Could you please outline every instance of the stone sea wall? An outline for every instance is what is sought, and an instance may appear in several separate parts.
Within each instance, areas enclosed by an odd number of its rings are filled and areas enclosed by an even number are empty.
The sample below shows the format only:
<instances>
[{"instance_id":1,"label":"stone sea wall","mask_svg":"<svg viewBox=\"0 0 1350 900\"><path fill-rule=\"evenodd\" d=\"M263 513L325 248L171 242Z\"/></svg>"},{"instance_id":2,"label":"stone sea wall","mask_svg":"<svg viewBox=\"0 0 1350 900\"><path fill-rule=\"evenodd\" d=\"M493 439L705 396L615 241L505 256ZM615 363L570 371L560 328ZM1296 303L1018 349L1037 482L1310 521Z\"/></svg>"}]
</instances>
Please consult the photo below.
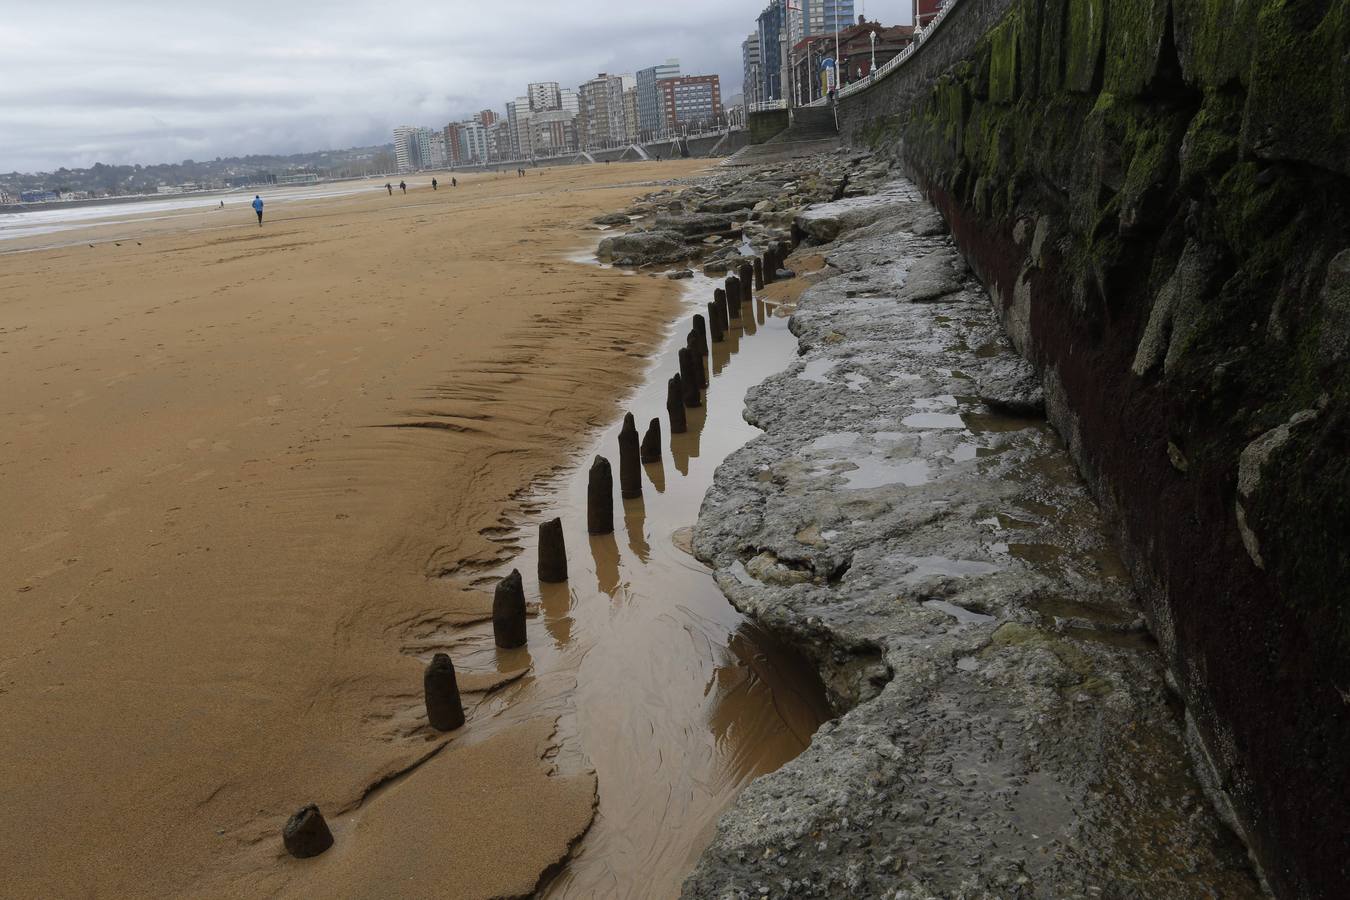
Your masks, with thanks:
<instances>
[{"instance_id":1,"label":"stone sea wall","mask_svg":"<svg viewBox=\"0 0 1350 900\"><path fill-rule=\"evenodd\" d=\"M1191 750L1210 768L1213 795L1241 832L1278 896L1338 897L1350 881L1350 766L1350 409L1350 3L1345 0L964 0L914 58L877 86L842 101L839 118L846 140L894 157L943 213L962 252L987 288L1013 342L1041 373L1049 414L1122 539L1126 558L1187 713Z\"/></svg>"}]
</instances>

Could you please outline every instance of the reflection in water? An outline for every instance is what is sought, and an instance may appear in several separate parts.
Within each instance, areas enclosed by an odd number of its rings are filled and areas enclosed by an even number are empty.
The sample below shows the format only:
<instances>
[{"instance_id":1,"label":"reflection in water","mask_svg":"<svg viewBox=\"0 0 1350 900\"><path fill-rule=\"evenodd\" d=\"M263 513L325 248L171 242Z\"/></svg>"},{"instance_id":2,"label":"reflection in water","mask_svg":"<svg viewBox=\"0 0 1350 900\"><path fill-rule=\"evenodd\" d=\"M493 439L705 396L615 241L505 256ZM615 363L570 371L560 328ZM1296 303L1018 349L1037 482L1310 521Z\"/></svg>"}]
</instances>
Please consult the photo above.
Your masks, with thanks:
<instances>
[{"instance_id":1,"label":"reflection in water","mask_svg":"<svg viewBox=\"0 0 1350 900\"><path fill-rule=\"evenodd\" d=\"M663 461L657 461L652 463L646 463L643 467L651 483L658 494L664 493L665 489L665 470Z\"/></svg>"},{"instance_id":2,"label":"reflection in water","mask_svg":"<svg viewBox=\"0 0 1350 900\"><path fill-rule=\"evenodd\" d=\"M707 420L707 402L701 407L686 410L687 429L685 433L672 435L671 448L676 467L680 474L687 477L689 475L690 461L699 457L701 436Z\"/></svg>"},{"instance_id":3,"label":"reflection in water","mask_svg":"<svg viewBox=\"0 0 1350 900\"><path fill-rule=\"evenodd\" d=\"M613 534L594 536L588 537L594 561L598 589L602 593L614 598L617 594L620 582L618 545Z\"/></svg>"},{"instance_id":4,"label":"reflection in water","mask_svg":"<svg viewBox=\"0 0 1350 900\"><path fill-rule=\"evenodd\" d=\"M617 420L577 456L577 468L532 500L542 518L561 517L571 544L571 586L540 586L527 579L527 593L537 589L541 615L528 625L534 666L530 676L486 698L473 717L479 731L545 716L558 717L561 745L554 762L563 772L593 767L600 787L596 820L573 858L541 892L544 897L673 897L713 834L717 818L752 779L776 769L803 751L818 725L830 716L824 690L812 665L732 609L705 568L674 543L671 534L688 534L717 464L758 432L741 417L745 392L792 361L796 347L783 318L770 318L751 339L734 326L721 349L707 403L688 412L689 433L670 436L671 482L667 491L665 460L643 466L656 491L623 503L625 542L612 535L591 538L589 555L578 542L585 533L586 473L583 463L617 439ZM644 414L664 409L666 379L676 368L675 355L687 330L687 318L678 323L647 379L623 407ZM521 555L505 567L534 572L537 529L532 521L520 523ZM691 287L688 303L705 302L712 285L705 279ZM493 667L489 656L469 654L468 671Z\"/></svg>"},{"instance_id":5,"label":"reflection in water","mask_svg":"<svg viewBox=\"0 0 1350 900\"><path fill-rule=\"evenodd\" d=\"M540 608L546 628L558 647L570 641L572 622L571 614L572 598L570 586L566 584L551 584L541 583L539 587L540 591Z\"/></svg>"},{"instance_id":6,"label":"reflection in water","mask_svg":"<svg viewBox=\"0 0 1350 900\"><path fill-rule=\"evenodd\" d=\"M645 564L650 560L651 548L647 542L644 532L646 514L643 499L639 497L623 501L625 527L628 537L628 546L641 563Z\"/></svg>"}]
</instances>

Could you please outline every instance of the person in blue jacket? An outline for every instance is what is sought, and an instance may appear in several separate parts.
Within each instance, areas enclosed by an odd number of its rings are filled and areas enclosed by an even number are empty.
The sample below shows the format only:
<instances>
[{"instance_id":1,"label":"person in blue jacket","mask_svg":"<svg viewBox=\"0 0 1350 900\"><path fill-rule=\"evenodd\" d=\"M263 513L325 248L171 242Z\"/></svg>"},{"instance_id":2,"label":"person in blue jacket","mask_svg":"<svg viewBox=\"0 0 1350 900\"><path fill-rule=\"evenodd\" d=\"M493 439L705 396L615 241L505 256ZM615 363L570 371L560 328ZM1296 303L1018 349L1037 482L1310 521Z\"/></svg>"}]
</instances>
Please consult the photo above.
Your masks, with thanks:
<instances>
[{"instance_id":1,"label":"person in blue jacket","mask_svg":"<svg viewBox=\"0 0 1350 900\"><path fill-rule=\"evenodd\" d=\"M262 227L264 202L261 199L259 195L255 195L255 199L252 203L252 206L257 215L259 227Z\"/></svg>"}]
</instances>

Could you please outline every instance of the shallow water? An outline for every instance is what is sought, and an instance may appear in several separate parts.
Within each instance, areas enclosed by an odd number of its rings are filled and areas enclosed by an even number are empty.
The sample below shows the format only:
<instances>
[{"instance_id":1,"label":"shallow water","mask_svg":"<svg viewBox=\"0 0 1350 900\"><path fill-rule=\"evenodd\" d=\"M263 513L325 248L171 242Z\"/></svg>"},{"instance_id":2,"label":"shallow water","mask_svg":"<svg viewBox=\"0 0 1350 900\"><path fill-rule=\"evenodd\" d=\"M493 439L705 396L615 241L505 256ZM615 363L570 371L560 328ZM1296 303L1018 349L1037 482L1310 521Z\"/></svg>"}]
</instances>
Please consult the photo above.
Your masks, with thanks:
<instances>
[{"instance_id":1,"label":"shallow water","mask_svg":"<svg viewBox=\"0 0 1350 900\"><path fill-rule=\"evenodd\" d=\"M522 550L511 562L476 581L487 590L511 568L518 568L540 613L529 622L526 650L497 651L488 623L454 635L456 667L469 672L511 671L530 664L531 674L487 699L473 717L490 729L546 715L559 717L561 746L555 762L563 772L593 767L599 783L598 816L572 859L542 892L543 897L666 897L678 895L680 883L712 836L717 818L752 779L780 767L804 750L817 727L831 715L815 667L731 607L703 565L682 550L718 463L759 432L741 418L745 392L790 363L797 349L785 315L760 302L713 350L709 360L712 377L703 408L688 410L689 433L670 436L665 411L666 379L678 370L677 356L695 312L705 313L716 282L699 275L685 285L685 308L640 387L624 405L635 414L641 434L653 417L661 420L664 450L662 463L646 465L642 499L618 501L618 435L622 418L609 424L563 474L533 489L520 505L526 513L500 540ZM610 459L616 483L615 535L586 536L586 471L597 453ZM541 588L535 576L537 523L560 515L568 544L570 583Z\"/></svg>"}]
</instances>

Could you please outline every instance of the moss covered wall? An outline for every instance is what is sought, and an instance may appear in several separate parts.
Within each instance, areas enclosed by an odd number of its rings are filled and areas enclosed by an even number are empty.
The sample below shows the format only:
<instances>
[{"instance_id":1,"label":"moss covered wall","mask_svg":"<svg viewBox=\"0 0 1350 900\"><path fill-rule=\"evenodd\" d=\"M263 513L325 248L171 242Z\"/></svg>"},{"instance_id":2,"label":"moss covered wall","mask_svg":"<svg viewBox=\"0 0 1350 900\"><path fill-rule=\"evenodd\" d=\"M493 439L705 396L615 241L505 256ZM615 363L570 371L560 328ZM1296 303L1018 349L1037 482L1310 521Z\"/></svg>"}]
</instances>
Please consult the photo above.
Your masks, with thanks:
<instances>
[{"instance_id":1,"label":"moss covered wall","mask_svg":"<svg viewBox=\"0 0 1350 900\"><path fill-rule=\"evenodd\" d=\"M841 104L845 136L897 155L944 211L968 258L988 284L1013 339L1044 373L1054 420L1104 505L1119 523L1131 565L1198 739L1243 833L1278 896L1350 897L1350 719L1350 0L1011 0L998 9L983 0L962 0L972 9L965 21L952 16L942 52L917 66Z\"/></svg>"}]
</instances>

